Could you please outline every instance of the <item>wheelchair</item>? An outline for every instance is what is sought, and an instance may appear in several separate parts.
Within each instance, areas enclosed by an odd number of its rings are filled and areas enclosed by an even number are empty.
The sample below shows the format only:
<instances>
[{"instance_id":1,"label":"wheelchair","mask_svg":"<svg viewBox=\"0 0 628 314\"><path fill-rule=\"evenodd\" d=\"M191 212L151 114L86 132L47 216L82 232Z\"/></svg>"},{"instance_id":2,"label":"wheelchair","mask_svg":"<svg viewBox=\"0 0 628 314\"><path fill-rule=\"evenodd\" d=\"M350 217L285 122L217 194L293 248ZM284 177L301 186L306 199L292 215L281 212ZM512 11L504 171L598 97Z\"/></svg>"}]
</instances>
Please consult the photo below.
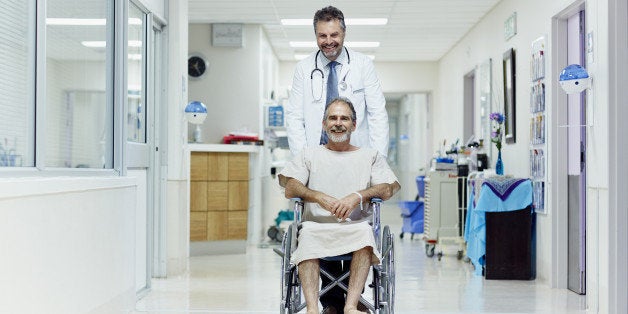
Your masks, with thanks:
<instances>
[{"instance_id":1,"label":"wheelchair","mask_svg":"<svg viewBox=\"0 0 628 314\"><path fill-rule=\"evenodd\" d=\"M371 207L373 211L371 225L373 229L375 240L382 257L379 264L372 266L372 281L368 286L372 289L373 295L372 303L361 295L359 302L366 306L373 313L389 314L394 312L395 278L394 255L394 237L389 227L385 226L380 231L380 209L382 200L374 197L371 201ZM294 220L284 235L280 249L275 248L274 251L281 256L281 298L280 313L297 313L307 306L302 295L302 289L298 274L298 266L290 262L292 254L295 250L297 245L297 234L304 205L301 199L294 197L293 201ZM323 295L335 286L338 286L346 292L348 288L343 281L350 275L348 270L338 277L334 277L321 266L320 270L321 276L325 276L331 280L330 284L320 289L319 296ZM322 259L331 261L346 260L351 260L352 253L331 257Z\"/></svg>"}]
</instances>

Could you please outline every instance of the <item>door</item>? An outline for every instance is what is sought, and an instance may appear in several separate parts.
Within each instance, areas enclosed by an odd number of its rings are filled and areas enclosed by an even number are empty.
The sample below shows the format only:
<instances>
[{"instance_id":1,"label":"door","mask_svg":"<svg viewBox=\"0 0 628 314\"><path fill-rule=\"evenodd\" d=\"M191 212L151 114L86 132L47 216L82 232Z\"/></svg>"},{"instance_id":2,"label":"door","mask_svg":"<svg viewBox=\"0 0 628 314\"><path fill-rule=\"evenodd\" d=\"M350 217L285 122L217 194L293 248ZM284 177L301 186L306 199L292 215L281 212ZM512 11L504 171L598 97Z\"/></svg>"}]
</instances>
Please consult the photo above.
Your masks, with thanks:
<instances>
[{"instance_id":1,"label":"door","mask_svg":"<svg viewBox=\"0 0 628 314\"><path fill-rule=\"evenodd\" d=\"M580 93L568 95L567 113L568 117L568 237L568 288L579 294L585 294L586 288L585 284L586 256L586 177L586 120L585 113L586 91ZM578 64L585 67L584 35L585 31L585 11L581 11L568 18L567 25L567 56L568 64Z\"/></svg>"},{"instance_id":2,"label":"door","mask_svg":"<svg viewBox=\"0 0 628 314\"><path fill-rule=\"evenodd\" d=\"M157 134L159 120L160 98L155 96L155 77L153 61L155 55L153 47L152 15L143 7L129 0L128 9L128 28L126 68L127 90L127 107L125 119L127 175L137 179L137 191L135 219L136 224L135 251L135 288L138 298L150 290L151 284L153 257L153 231L155 210L161 203L155 200L155 195L162 195L154 191L159 191L159 153L159 138Z\"/></svg>"},{"instance_id":3,"label":"door","mask_svg":"<svg viewBox=\"0 0 628 314\"><path fill-rule=\"evenodd\" d=\"M165 96L165 91L163 79L165 70L163 54L164 48L162 33L163 26L160 21L154 19L150 41L149 61L148 76L148 92L153 111L153 122L150 126L154 141L151 155L150 165L152 169L152 183L154 193L151 198L153 203L151 211L152 217L152 231L148 230L152 236L152 276L160 278L166 277L166 262L167 258L166 247L166 213L165 209L167 190L167 153L164 145L168 130L165 119L160 119L167 116L167 109L164 104ZM151 245L150 240L147 245Z\"/></svg>"}]
</instances>

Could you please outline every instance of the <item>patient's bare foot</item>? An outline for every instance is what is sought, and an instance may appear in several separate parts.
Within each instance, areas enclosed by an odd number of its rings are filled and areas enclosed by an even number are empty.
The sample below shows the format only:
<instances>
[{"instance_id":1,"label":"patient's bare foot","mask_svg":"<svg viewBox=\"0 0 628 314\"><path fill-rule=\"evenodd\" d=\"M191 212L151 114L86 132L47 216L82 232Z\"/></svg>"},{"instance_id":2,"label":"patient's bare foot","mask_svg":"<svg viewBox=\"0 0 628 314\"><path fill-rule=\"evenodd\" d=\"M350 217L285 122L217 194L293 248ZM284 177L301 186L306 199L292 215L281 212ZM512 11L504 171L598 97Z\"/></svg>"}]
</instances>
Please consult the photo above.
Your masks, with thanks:
<instances>
[{"instance_id":1,"label":"patient's bare foot","mask_svg":"<svg viewBox=\"0 0 628 314\"><path fill-rule=\"evenodd\" d=\"M366 312L360 311L355 308L349 308L345 307L344 309L344 313L347 314L359 314L368 313Z\"/></svg>"}]
</instances>

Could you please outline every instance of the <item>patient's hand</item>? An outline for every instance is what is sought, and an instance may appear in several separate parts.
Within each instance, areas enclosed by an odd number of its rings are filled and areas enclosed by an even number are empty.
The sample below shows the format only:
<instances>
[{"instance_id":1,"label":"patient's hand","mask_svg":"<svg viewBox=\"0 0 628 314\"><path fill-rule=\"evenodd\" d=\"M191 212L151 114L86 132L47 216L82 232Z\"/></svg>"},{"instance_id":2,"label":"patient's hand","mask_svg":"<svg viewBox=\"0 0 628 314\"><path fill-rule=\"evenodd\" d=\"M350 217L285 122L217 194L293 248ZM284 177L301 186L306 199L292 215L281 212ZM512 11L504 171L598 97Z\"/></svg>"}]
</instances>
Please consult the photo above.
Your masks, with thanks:
<instances>
[{"instance_id":1,"label":"patient's hand","mask_svg":"<svg viewBox=\"0 0 628 314\"><path fill-rule=\"evenodd\" d=\"M346 196L339 200L336 205L332 210L332 214L343 221L350 217L353 210L359 205L360 199L356 194L351 194Z\"/></svg>"},{"instance_id":2,"label":"patient's hand","mask_svg":"<svg viewBox=\"0 0 628 314\"><path fill-rule=\"evenodd\" d=\"M338 202L339 201L335 198L326 194L322 192L318 194L316 198L316 202L323 208L333 214L333 209L337 206Z\"/></svg>"}]
</instances>

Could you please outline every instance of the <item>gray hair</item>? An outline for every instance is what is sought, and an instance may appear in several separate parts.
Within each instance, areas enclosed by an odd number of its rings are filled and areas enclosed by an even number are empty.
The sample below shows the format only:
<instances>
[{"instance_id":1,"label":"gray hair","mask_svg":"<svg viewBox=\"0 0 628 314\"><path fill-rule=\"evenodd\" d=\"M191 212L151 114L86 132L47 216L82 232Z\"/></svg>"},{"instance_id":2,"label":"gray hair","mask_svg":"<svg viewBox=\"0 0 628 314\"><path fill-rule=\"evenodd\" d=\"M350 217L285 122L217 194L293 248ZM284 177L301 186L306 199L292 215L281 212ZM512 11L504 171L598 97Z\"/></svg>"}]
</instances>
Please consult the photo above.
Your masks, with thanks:
<instances>
[{"instance_id":1,"label":"gray hair","mask_svg":"<svg viewBox=\"0 0 628 314\"><path fill-rule=\"evenodd\" d=\"M348 98L340 97L339 98L335 98L333 99L327 104L324 112L323 121L325 121L328 115L328 110L331 105L337 102L343 103L347 105L350 108L351 112L351 116L352 122L356 122L357 121L357 117L355 109L352 103Z\"/></svg>"},{"instance_id":2,"label":"gray hair","mask_svg":"<svg viewBox=\"0 0 628 314\"><path fill-rule=\"evenodd\" d=\"M340 20L341 28L344 33L346 29L344 18L344 14L337 8L332 6L328 6L317 11L314 16L313 23L315 34L316 32L316 26L319 21L324 21L328 22L334 20Z\"/></svg>"}]
</instances>

